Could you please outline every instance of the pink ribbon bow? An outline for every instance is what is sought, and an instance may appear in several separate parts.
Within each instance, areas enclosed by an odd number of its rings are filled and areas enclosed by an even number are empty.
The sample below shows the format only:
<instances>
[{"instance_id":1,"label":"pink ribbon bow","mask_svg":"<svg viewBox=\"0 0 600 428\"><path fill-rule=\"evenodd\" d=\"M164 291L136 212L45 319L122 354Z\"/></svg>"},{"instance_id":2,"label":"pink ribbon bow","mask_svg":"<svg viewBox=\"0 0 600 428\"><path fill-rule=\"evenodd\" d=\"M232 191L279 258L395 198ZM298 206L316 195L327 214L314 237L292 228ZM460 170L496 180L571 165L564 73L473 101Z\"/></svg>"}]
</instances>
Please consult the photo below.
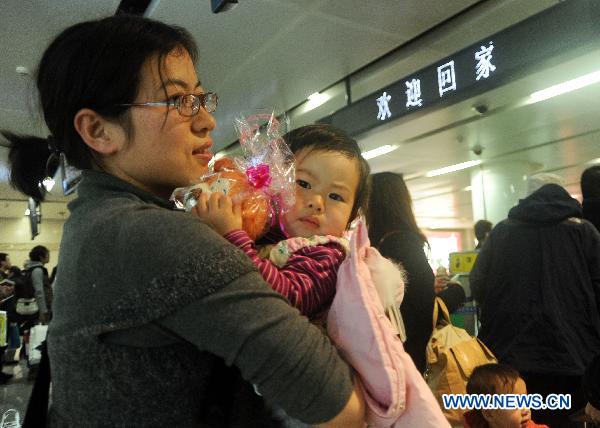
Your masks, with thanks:
<instances>
[{"instance_id":1,"label":"pink ribbon bow","mask_svg":"<svg viewBox=\"0 0 600 428\"><path fill-rule=\"evenodd\" d=\"M246 172L248 179L249 183L254 187L258 189L269 186L272 179L270 175L270 169L268 165L261 163L261 164L247 168Z\"/></svg>"}]
</instances>

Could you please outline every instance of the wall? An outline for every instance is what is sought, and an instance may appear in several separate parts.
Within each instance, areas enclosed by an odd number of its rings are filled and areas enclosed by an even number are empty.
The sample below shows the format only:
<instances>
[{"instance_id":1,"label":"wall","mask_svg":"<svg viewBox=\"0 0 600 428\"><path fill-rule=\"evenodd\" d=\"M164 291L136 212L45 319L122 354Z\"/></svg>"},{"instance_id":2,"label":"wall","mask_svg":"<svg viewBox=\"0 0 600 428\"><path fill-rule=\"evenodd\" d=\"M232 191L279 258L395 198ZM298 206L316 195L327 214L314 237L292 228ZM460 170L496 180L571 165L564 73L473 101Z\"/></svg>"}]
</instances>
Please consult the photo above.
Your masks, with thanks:
<instances>
[{"instance_id":1,"label":"wall","mask_svg":"<svg viewBox=\"0 0 600 428\"><path fill-rule=\"evenodd\" d=\"M23 216L22 218L0 218L0 252L4 252L8 254L13 265L23 268L23 262L28 259L29 252L35 245L42 245L46 247L50 250L50 261L46 266L50 272L57 263L58 259L58 251L63 230L64 220L52 220L42 219L40 234L32 241L28 217Z\"/></svg>"}]
</instances>

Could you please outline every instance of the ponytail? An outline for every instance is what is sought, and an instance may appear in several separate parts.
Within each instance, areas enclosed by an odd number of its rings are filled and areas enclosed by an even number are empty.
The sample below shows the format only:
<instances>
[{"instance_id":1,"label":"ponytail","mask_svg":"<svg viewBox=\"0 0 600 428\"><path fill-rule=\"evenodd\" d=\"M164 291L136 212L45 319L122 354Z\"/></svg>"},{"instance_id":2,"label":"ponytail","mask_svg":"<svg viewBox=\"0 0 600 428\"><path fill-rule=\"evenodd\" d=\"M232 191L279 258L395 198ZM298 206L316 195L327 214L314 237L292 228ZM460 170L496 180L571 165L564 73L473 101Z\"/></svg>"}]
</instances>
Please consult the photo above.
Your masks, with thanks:
<instances>
[{"instance_id":1,"label":"ponytail","mask_svg":"<svg viewBox=\"0 0 600 428\"><path fill-rule=\"evenodd\" d=\"M43 201L45 191L40 187L40 183L48 174L46 166L51 154L47 140L38 137L30 136L20 136L7 131L0 132L10 143L9 159L10 169L10 183L14 188L38 201Z\"/></svg>"}]
</instances>

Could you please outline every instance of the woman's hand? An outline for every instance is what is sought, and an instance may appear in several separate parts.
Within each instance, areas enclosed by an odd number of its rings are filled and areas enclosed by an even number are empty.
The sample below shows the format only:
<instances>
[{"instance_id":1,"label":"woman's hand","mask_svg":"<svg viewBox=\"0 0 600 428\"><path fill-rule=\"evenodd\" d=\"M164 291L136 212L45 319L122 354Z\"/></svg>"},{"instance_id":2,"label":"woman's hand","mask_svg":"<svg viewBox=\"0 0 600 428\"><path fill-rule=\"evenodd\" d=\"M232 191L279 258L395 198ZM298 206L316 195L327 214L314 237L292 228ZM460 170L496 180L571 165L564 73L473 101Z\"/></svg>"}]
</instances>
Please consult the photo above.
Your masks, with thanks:
<instances>
[{"instance_id":1,"label":"woman's hand","mask_svg":"<svg viewBox=\"0 0 600 428\"><path fill-rule=\"evenodd\" d=\"M204 193L199 196L197 205L193 208L193 212L206 222L212 225L219 234L224 235L234 230L242 229L242 207L240 201L233 201L230 197L219 192L215 192L208 196Z\"/></svg>"}]
</instances>

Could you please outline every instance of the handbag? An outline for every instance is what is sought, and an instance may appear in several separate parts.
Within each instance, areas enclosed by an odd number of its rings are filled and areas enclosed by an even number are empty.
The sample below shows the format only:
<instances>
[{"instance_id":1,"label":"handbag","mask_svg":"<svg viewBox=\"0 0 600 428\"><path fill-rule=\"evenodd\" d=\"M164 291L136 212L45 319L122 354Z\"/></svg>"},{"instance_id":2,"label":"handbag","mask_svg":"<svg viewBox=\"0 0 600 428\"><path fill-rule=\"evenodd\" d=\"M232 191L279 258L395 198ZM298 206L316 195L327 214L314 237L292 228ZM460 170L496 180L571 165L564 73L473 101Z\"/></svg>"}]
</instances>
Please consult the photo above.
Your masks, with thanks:
<instances>
[{"instance_id":1,"label":"handbag","mask_svg":"<svg viewBox=\"0 0 600 428\"><path fill-rule=\"evenodd\" d=\"M40 311L37 302L35 298L18 298L16 305L16 312L21 315L31 315L35 314Z\"/></svg>"},{"instance_id":2,"label":"handbag","mask_svg":"<svg viewBox=\"0 0 600 428\"><path fill-rule=\"evenodd\" d=\"M442 397L445 394L466 394L466 384L474 369L478 366L491 363L497 363L495 356L478 338L470 336L468 332L452 325L448 311L444 303L440 298L436 297L433 316L434 329L430 340L427 345L427 360L428 366L425 376L428 384L439 403L445 416L452 425L459 425L463 423L462 415L466 409L444 409Z\"/></svg>"}]
</instances>

